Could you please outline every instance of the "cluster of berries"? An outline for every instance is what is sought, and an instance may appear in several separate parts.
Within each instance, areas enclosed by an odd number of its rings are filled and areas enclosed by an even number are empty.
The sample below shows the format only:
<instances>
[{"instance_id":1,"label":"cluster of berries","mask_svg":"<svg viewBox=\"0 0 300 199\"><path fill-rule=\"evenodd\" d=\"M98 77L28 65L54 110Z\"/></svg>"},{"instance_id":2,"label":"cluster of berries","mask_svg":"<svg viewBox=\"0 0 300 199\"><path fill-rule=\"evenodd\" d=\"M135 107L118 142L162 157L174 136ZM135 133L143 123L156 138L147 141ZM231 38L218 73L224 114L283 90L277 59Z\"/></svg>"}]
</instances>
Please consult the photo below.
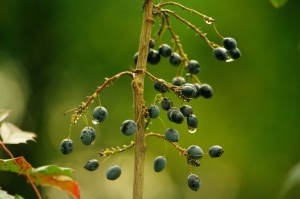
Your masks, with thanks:
<instances>
[{"instance_id":1,"label":"cluster of berries","mask_svg":"<svg viewBox=\"0 0 300 199\"><path fill-rule=\"evenodd\" d=\"M237 47L237 43L235 39L230 37L225 37L227 38L223 38L223 47L219 47L215 48L213 52L215 57L219 60L221 61L232 60L237 59L241 57L241 53L239 49Z\"/></svg>"},{"instance_id":2,"label":"cluster of berries","mask_svg":"<svg viewBox=\"0 0 300 199\"><path fill-rule=\"evenodd\" d=\"M92 144L95 140L96 136L96 132L94 128L90 126L85 126L81 132L80 136L82 144L87 145L88 145ZM92 120L94 124L97 124L104 121L108 117L108 113L105 107L101 106L98 106L94 109L93 114L93 120ZM134 134L137 128L135 121L131 120L126 120L120 125L120 130L124 135L129 136ZM73 150L74 146L73 142L70 138L66 138L61 142L60 147L61 152L65 155L70 154ZM114 165L109 168L106 174L107 179L112 180L114 180L118 178L121 174L121 167L118 165ZM90 171L94 171L95 170L99 167L100 163L97 159L90 159L92 160L88 160L84 166L85 169Z\"/></svg>"}]
</instances>

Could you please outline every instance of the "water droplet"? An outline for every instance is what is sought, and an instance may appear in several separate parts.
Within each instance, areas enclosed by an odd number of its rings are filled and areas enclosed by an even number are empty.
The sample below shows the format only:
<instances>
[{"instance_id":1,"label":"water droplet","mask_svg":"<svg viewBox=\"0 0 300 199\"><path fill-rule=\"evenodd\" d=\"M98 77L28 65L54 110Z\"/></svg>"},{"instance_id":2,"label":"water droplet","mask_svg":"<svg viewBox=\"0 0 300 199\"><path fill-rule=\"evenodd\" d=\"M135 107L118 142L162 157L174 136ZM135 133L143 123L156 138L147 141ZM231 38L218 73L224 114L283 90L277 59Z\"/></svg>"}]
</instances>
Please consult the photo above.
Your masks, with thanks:
<instances>
[{"instance_id":1,"label":"water droplet","mask_svg":"<svg viewBox=\"0 0 300 199\"><path fill-rule=\"evenodd\" d=\"M213 23L213 22L209 20L205 20L206 23L210 25Z\"/></svg>"},{"instance_id":2,"label":"water droplet","mask_svg":"<svg viewBox=\"0 0 300 199\"><path fill-rule=\"evenodd\" d=\"M214 23L215 21L213 18L205 16L204 19L205 22L210 25Z\"/></svg>"},{"instance_id":3,"label":"water droplet","mask_svg":"<svg viewBox=\"0 0 300 199\"><path fill-rule=\"evenodd\" d=\"M198 128L193 128L189 127L188 129L189 133L194 134L192 133L196 133L197 129Z\"/></svg>"},{"instance_id":4,"label":"water droplet","mask_svg":"<svg viewBox=\"0 0 300 199\"><path fill-rule=\"evenodd\" d=\"M234 61L234 59L230 58L226 60L226 62L230 62Z\"/></svg>"},{"instance_id":5,"label":"water droplet","mask_svg":"<svg viewBox=\"0 0 300 199\"><path fill-rule=\"evenodd\" d=\"M99 124L99 121L95 119L92 119L92 123L96 125Z\"/></svg>"}]
</instances>

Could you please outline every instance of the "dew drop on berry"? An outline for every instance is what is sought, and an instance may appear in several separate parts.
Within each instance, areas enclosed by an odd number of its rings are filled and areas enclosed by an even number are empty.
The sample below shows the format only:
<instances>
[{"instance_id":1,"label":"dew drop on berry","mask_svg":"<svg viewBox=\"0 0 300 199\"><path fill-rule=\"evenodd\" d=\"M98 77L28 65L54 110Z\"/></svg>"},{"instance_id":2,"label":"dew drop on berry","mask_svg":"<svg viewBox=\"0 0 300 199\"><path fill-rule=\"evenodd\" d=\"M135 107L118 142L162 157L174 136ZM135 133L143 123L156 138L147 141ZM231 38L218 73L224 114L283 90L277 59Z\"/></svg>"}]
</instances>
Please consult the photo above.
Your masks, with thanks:
<instances>
[{"instance_id":1,"label":"dew drop on berry","mask_svg":"<svg viewBox=\"0 0 300 199\"><path fill-rule=\"evenodd\" d=\"M99 120L95 119L92 119L92 123L95 125L96 125L100 123Z\"/></svg>"},{"instance_id":2,"label":"dew drop on berry","mask_svg":"<svg viewBox=\"0 0 300 199\"><path fill-rule=\"evenodd\" d=\"M188 132L192 134L195 133L196 133L197 129L198 128L194 128L188 127Z\"/></svg>"}]
</instances>

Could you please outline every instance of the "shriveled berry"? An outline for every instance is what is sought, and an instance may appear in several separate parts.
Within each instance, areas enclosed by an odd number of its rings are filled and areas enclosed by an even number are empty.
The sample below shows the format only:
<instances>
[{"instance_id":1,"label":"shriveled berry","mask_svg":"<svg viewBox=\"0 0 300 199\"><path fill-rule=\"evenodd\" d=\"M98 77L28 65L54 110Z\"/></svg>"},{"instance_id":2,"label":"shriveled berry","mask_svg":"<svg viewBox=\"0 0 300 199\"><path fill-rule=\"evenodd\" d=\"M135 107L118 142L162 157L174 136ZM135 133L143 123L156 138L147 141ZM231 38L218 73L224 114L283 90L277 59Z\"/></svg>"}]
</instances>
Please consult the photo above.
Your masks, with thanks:
<instances>
[{"instance_id":1,"label":"shriveled berry","mask_svg":"<svg viewBox=\"0 0 300 199\"><path fill-rule=\"evenodd\" d=\"M169 57L171 55L172 51L171 47L170 46L166 44L161 44L163 45L160 45L158 50L160 55L164 57Z\"/></svg>"},{"instance_id":2,"label":"shriveled berry","mask_svg":"<svg viewBox=\"0 0 300 199\"><path fill-rule=\"evenodd\" d=\"M228 56L228 53L226 49L222 47L217 47L219 48L215 48L213 52L214 55L218 60L223 61L227 60Z\"/></svg>"},{"instance_id":3,"label":"shriveled berry","mask_svg":"<svg viewBox=\"0 0 300 199\"><path fill-rule=\"evenodd\" d=\"M102 122L107 118L108 114L108 113L105 107L101 106L98 106L94 109L93 114L93 118L98 122Z\"/></svg>"},{"instance_id":4,"label":"shriveled berry","mask_svg":"<svg viewBox=\"0 0 300 199\"><path fill-rule=\"evenodd\" d=\"M187 184L188 182L188 186L191 190L196 191L200 188L201 184L201 182L199 178L196 174L190 174L188 177Z\"/></svg>"},{"instance_id":5,"label":"shriveled berry","mask_svg":"<svg viewBox=\"0 0 300 199\"><path fill-rule=\"evenodd\" d=\"M231 37L227 37L223 39L223 44L224 48L226 48L228 50L232 50L236 48L237 47L237 43L235 39Z\"/></svg>"},{"instance_id":6,"label":"shriveled berry","mask_svg":"<svg viewBox=\"0 0 300 199\"><path fill-rule=\"evenodd\" d=\"M198 74L200 71L200 66L198 62L199 61L194 60L190 60L188 63L187 68L189 73L194 74Z\"/></svg>"},{"instance_id":7,"label":"shriveled berry","mask_svg":"<svg viewBox=\"0 0 300 199\"><path fill-rule=\"evenodd\" d=\"M168 91L167 87L163 84L159 82L154 82L154 86L153 84L155 90L161 93L166 93Z\"/></svg>"},{"instance_id":8,"label":"shriveled berry","mask_svg":"<svg viewBox=\"0 0 300 199\"><path fill-rule=\"evenodd\" d=\"M159 63L161 58L160 55L158 51L153 49L150 49L148 54L147 61L149 63L153 65L155 65Z\"/></svg>"},{"instance_id":9,"label":"shriveled berry","mask_svg":"<svg viewBox=\"0 0 300 199\"><path fill-rule=\"evenodd\" d=\"M178 77L174 77L172 80L172 84L176 86L181 86L186 83L186 82L185 78L184 78L180 76L176 76Z\"/></svg>"},{"instance_id":10,"label":"shriveled berry","mask_svg":"<svg viewBox=\"0 0 300 199\"><path fill-rule=\"evenodd\" d=\"M216 158L222 156L222 155L224 152L224 151L221 146L217 145L212 146L209 150L209 154L212 158Z\"/></svg>"},{"instance_id":11,"label":"shriveled berry","mask_svg":"<svg viewBox=\"0 0 300 199\"><path fill-rule=\"evenodd\" d=\"M205 98L211 98L213 95L213 90L211 86L207 84L201 84L201 85L198 91L197 91L199 95L204 97Z\"/></svg>"},{"instance_id":12,"label":"shriveled berry","mask_svg":"<svg viewBox=\"0 0 300 199\"><path fill-rule=\"evenodd\" d=\"M150 105L148 109L149 115L149 117L154 119L158 117L160 112L160 110L158 106L156 105Z\"/></svg>"},{"instance_id":13,"label":"shriveled berry","mask_svg":"<svg viewBox=\"0 0 300 199\"><path fill-rule=\"evenodd\" d=\"M95 140L96 136L96 132L94 128L87 126L89 127L85 127L81 132L81 142L85 145L89 145Z\"/></svg>"},{"instance_id":14,"label":"shriveled berry","mask_svg":"<svg viewBox=\"0 0 300 199\"><path fill-rule=\"evenodd\" d=\"M179 66L181 63L181 58L179 54L175 52L174 52L170 55L169 60L169 62L174 66Z\"/></svg>"},{"instance_id":15,"label":"shriveled berry","mask_svg":"<svg viewBox=\"0 0 300 199\"><path fill-rule=\"evenodd\" d=\"M121 174L121 167L118 165L113 165L115 166L111 166L108 170L106 174L107 179L110 180L115 180L119 178Z\"/></svg>"},{"instance_id":16,"label":"shriveled berry","mask_svg":"<svg viewBox=\"0 0 300 199\"><path fill-rule=\"evenodd\" d=\"M134 64L137 65L138 58L139 52L136 52L134 56Z\"/></svg>"},{"instance_id":17,"label":"shriveled berry","mask_svg":"<svg viewBox=\"0 0 300 199\"><path fill-rule=\"evenodd\" d=\"M184 117L183 115L178 108L174 107L173 107L169 109L167 113L168 117L169 120L175 123L179 124L183 122L184 121Z\"/></svg>"},{"instance_id":18,"label":"shriveled berry","mask_svg":"<svg viewBox=\"0 0 300 199\"><path fill-rule=\"evenodd\" d=\"M149 48L154 48L155 46L155 40L151 38L149 41Z\"/></svg>"},{"instance_id":19,"label":"shriveled berry","mask_svg":"<svg viewBox=\"0 0 300 199\"><path fill-rule=\"evenodd\" d=\"M171 142L178 142L179 138L179 134L177 130L173 128L168 128L165 133L165 135L166 139L170 141Z\"/></svg>"},{"instance_id":20,"label":"shriveled berry","mask_svg":"<svg viewBox=\"0 0 300 199\"><path fill-rule=\"evenodd\" d=\"M199 146L194 145L190 146L187 150L187 151L189 158L196 160L200 159L202 158L204 154L202 149Z\"/></svg>"},{"instance_id":21,"label":"shriveled berry","mask_svg":"<svg viewBox=\"0 0 300 199\"><path fill-rule=\"evenodd\" d=\"M197 93L197 89L196 88L193 84L187 83L185 84L184 84L181 91L183 95L187 98L191 98L195 97Z\"/></svg>"},{"instance_id":22,"label":"shriveled berry","mask_svg":"<svg viewBox=\"0 0 300 199\"><path fill-rule=\"evenodd\" d=\"M89 160L85 165L84 168L87 170L92 171L96 170L99 166L99 164L98 160L94 159Z\"/></svg>"},{"instance_id":23,"label":"shriveled berry","mask_svg":"<svg viewBox=\"0 0 300 199\"><path fill-rule=\"evenodd\" d=\"M120 128L120 129L123 134L128 136L134 134L137 128L137 126L135 122L136 121L130 120L125 120L122 124Z\"/></svg>"},{"instance_id":24,"label":"shriveled berry","mask_svg":"<svg viewBox=\"0 0 300 199\"><path fill-rule=\"evenodd\" d=\"M198 121L196 116L193 114L189 115L187 117L187 124L189 128L191 128L196 129L198 125Z\"/></svg>"},{"instance_id":25,"label":"shriveled berry","mask_svg":"<svg viewBox=\"0 0 300 199\"><path fill-rule=\"evenodd\" d=\"M155 172L162 172L160 171L164 170L165 167L167 162L165 157L161 156L158 156L154 161L153 167L154 167Z\"/></svg>"},{"instance_id":26,"label":"shriveled berry","mask_svg":"<svg viewBox=\"0 0 300 199\"><path fill-rule=\"evenodd\" d=\"M168 111L173 105L173 104L170 100L169 98L163 98L163 100L161 102L161 106L164 110Z\"/></svg>"},{"instance_id":27,"label":"shriveled berry","mask_svg":"<svg viewBox=\"0 0 300 199\"><path fill-rule=\"evenodd\" d=\"M60 145L60 149L62 153L62 154L66 155L71 153L73 150L73 141L70 139L66 139L62 140L62 141Z\"/></svg>"},{"instance_id":28,"label":"shriveled berry","mask_svg":"<svg viewBox=\"0 0 300 199\"><path fill-rule=\"evenodd\" d=\"M233 59L237 59L241 57L241 53L239 49L237 48L234 49L229 51L228 52L229 56Z\"/></svg>"},{"instance_id":29,"label":"shriveled berry","mask_svg":"<svg viewBox=\"0 0 300 199\"><path fill-rule=\"evenodd\" d=\"M180 110L182 114L186 117L192 114L193 114L193 110L191 106L187 105L182 105L184 106L180 107Z\"/></svg>"}]
</instances>

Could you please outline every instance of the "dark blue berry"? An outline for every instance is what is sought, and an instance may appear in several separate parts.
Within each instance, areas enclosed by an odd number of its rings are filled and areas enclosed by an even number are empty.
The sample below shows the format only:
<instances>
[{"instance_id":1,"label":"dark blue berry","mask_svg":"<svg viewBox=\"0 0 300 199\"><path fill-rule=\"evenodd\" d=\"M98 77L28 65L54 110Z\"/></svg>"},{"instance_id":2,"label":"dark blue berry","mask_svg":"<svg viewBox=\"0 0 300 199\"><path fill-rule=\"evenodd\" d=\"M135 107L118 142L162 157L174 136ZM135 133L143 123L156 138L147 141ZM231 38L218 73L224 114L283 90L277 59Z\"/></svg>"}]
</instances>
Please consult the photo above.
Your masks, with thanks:
<instances>
[{"instance_id":1,"label":"dark blue berry","mask_svg":"<svg viewBox=\"0 0 300 199\"><path fill-rule=\"evenodd\" d=\"M184 84L181 91L183 95L187 98L191 98L195 97L197 93L197 89L196 88L193 84L187 83L185 84Z\"/></svg>"},{"instance_id":2,"label":"dark blue berry","mask_svg":"<svg viewBox=\"0 0 300 199\"><path fill-rule=\"evenodd\" d=\"M147 61L149 63L153 65L155 65L159 63L161 58L159 52L153 49L150 49L148 54Z\"/></svg>"},{"instance_id":3,"label":"dark blue berry","mask_svg":"<svg viewBox=\"0 0 300 199\"><path fill-rule=\"evenodd\" d=\"M227 60L228 56L228 53L226 49L222 47L217 47L219 48L215 48L213 52L214 55L218 60L223 61Z\"/></svg>"},{"instance_id":4,"label":"dark blue berry","mask_svg":"<svg viewBox=\"0 0 300 199\"><path fill-rule=\"evenodd\" d=\"M241 53L239 49L237 48L234 49L229 51L228 52L229 56L233 59L237 59L241 57Z\"/></svg>"},{"instance_id":5,"label":"dark blue berry","mask_svg":"<svg viewBox=\"0 0 300 199\"><path fill-rule=\"evenodd\" d=\"M221 146L215 145L213 146L209 149L209 154L212 158L216 158L221 156L224 152L224 151Z\"/></svg>"},{"instance_id":6,"label":"dark blue berry","mask_svg":"<svg viewBox=\"0 0 300 199\"><path fill-rule=\"evenodd\" d=\"M137 65L138 58L139 52L136 52L134 56L134 64Z\"/></svg>"},{"instance_id":7,"label":"dark blue berry","mask_svg":"<svg viewBox=\"0 0 300 199\"><path fill-rule=\"evenodd\" d=\"M172 128L168 128L165 133L165 135L166 139L170 141L171 142L178 142L179 138L179 134L177 130Z\"/></svg>"},{"instance_id":8,"label":"dark blue berry","mask_svg":"<svg viewBox=\"0 0 300 199\"><path fill-rule=\"evenodd\" d=\"M186 117L194 113L193 112L193 111L191 106L187 105L182 105L184 106L180 107L180 110L182 114Z\"/></svg>"},{"instance_id":9,"label":"dark blue berry","mask_svg":"<svg viewBox=\"0 0 300 199\"><path fill-rule=\"evenodd\" d=\"M165 168L166 164L167 163L166 158L162 157L163 156L158 156L154 161L154 165L153 165L155 172L160 172Z\"/></svg>"},{"instance_id":10,"label":"dark blue berry","mask_svg":"<svg viewBox=\"0 0 300 199\"><path fill-rule=\"evenodd\" d=\"M236 48L237 47L237 43L235 39L230 37L227 37L223 39L223 44L224 48L226 48L228 50L232 50Z\"/></svg>"},{"instance_id":11,"label":"dark blue berry","mask_svg":"<svg viewBox=\"0 0 300 199\"><path fill-rule=\"evenodd\" d=\"M99 166L99 164L98 160L94 159L89 160L85 165L84 168L87 170L92 171L96 170Z\"/></svg>"},{"instance_id":12,"label":"dark blue berry","mask_svg":"<svg viewBox=\"0 0 300 199\"><path fill-rule=\"evenodd\" d=\"M108 114L107 110L104 108L106 107L98 106L94 109L93 114L94 121L95 120L98 122L102 122L107 118Z\"/></svg>"},{"instance_id":13,"label":"dark blue berry","mask_svg":"<svg viewBox=\"0 0 300 199\"><path fill-rule=\"evenodd\" d=\"M169 57L171 55L172 51L171 47L170 46L166 44L161 44L163 45L160 45L158 50L160 55L164 57Z\"/></svg>"},{"instance_id":14,"label":"dark blue berry","mask_svg":"<svg viewBox=\"0 0 300 199\"><path fill-rule=\"evenodd\" d=\"M197 83L194 84L194 85L197 91L197 92L194 98L198 98L200 95L199 91L201 87L201 85Z\"/></svg>"},{"instance_id":15,"label":"dark blue berry","mask_svg":"<svg viewBox=\"0 0 300 199\"><path fill-rule=\"evenodd\" d=\"M137 126L135 122L136 121L130 120L125 120L122 124L120 128L120 129L123 134L128 136L134 134L137 128Z\"/></svg>"},{"instance_id":16,"label":"dark blue berry","mask_svg":"<svg viewBox=\"0 0 300 199\"><path fill-rule=\"evenodd\" d=\"M73 150L73 141L70 139L66 139L62 140L62 141L60 145L60 149L62 153L62 154L66 155L71 153Z\"/></svg>"},{"instance_id":17,"label":"dark blue berry","mask_svg":"<svg viewBox=\"0 0 300 199\"><path fill-rule=\"evenodd\" d=\"M176 86L181 86L186 83L186 82L185 78L184 78L180 76L176 76L178 77L174 77L172 80L172 84Z\"/></svg>"},{"instance_id":18,"label":"dark blue berry","mask_svg":"<svg viewBox=\"0 0 300 199\"><path fill-rule=\"evenodd\" d=\"M175 52L174 52L170 55L169 60L169 62L174 66L179 66L181 63L181 58L179 54Z\"/></svg>"},{"instance_id":19,"label":"dark blue berry","mask_svg":"<svg viewBox=\"0 0 300 199\"><path fill-rule=\"evenodd\" d=\"M207 84L201 84L199 90L198 88L198 92L197 90L199 96L203 96L205 98L211 98L213 95L213 90L211 86Z\"/></svg>"},{"instance_id":20,"label":"dark blue berry","mask_svg":"<svg viewBox=\"0 0 300 199\"><path fill-rule=\"evenodd\" d=\"M160 110L158 106L156 105L150 105L150 107L148 109L149 117L154 119L158 117L160 112Z\"/></svg>"},{"instance_id":21,"label":"dark blue berry","mask_svg":"<svg viewBox=\"0 0 300 199\"><path fill-rule=\"evenodd\" d=\"M194 145L190 146L187 150L187 151L189 158L196 160L200 159L202 158L204 154L202 149L199 146Z\"/></svg>"},{"instance_id":22,"label":"dark blue berry","mask_svg":"<svg viewBox=\"0 0 300 199\"><path fill-rule=\"evenodd\" d=\"M173 104L170 100L169 98L163 98L163 100L161 102L161 106L164 110L168 111L173 105Z\"/></svg>"},{"instance_id":23,"label":"dark blue berry","mask_svg":"<svg viewBox=\"0 0 300 199\"><path fill-rule=\"evenodd\" d=\"M198 121L196 116L193 114L189 115L187 117L187 124L189 128L191 128L196 129L198 125Z\"/></svg>"},{"instance_id":24,"label":"dark blue berry","mask_svg":"<svg viewBox=\"0 0 300 199\"><path fill-rule=\"evenodd\" d=\"M106 174L107 179L110 180L115 180L119 178L121 174L121 167L118 165L113 165L115 166L111 166L108 170Z\"/></svg>"},{"instance_id":25,"label":"dark blue berry","mask_svg":"<svg viewBox=\"0 0 300 199\"><path fill-rule=\"evenodd\" d=\"M188 178L187 182L190 189L194 191L196 191L200 188L201 184L201 182L199 178L196 174L190 174L188 177Z\"/></svg>"},{"instance_id":26,"label":"dark blue berry","mask_svg":"<svg viewBox=\"0 0 300 199\"><path fill-rule=\"evenodd\" d=\"M81 142L85 145L89 145L95 140L96 136L96 132L94 128L87 126L89 127L86 127L82 130L81 135Z\"/></svg>"},{"instance_id":27,"label":"dark blue berry","mask_svg":"<svg viewBox=\"0 0 300 199\"><path fill-rule=\"evenodd\" d=\"M200 67L199 63L195 60L190 60L188 63L187 68L189 73L194 74L198 74L200 71Z\"/></svg>"},{"instance_id":28,"label":"dark blue berry","mask_svg":"<svg viewBox=\"0 0 300 199\"><path fill-rule=\"evenodd\" d=\"M153 84L155 90L161 93L166 93L168 91L167 87L163 84L159 82L154 82L154 86Z\"/></svg>"},{"instance_id":29,"label":"dark blue berry","mask_svg":"<svg viewBox=\"0 0 300 199\"><path fill-rule=\"evenodd\" d=\"M183 115L178 108L174 107L173 107L169 109L167 113L168 117L168 118L170 121L175 123L180 124L184 121L184 117Z\"/></svg>"}]
</instances>

